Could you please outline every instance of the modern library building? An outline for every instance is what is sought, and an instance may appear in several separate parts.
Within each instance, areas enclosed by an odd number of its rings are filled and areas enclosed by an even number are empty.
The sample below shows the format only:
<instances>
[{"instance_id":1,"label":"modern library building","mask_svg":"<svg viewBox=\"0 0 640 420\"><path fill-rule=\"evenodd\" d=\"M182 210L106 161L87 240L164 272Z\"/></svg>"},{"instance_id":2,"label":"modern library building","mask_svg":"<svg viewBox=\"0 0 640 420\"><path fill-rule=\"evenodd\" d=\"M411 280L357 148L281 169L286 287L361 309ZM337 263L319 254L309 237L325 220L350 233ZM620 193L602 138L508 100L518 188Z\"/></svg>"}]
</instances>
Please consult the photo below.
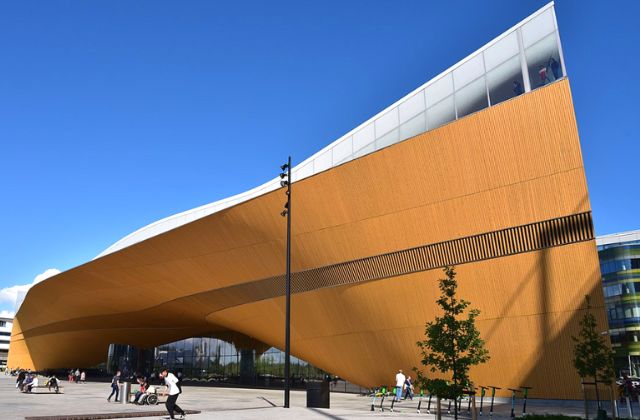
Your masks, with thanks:
<instances>
[{"instance_id":1,"label":"modern library building","mask_svg":"<svg viewBox=\"0 0 640 420\"><path fill-rule=\"evenodd\" d=\"M607 329L597 250L574 110L553 3L549 4L293 168L291 351L297 364L292 373L298 378L318 376L324 371L366 388L392 383L395 372L421 366L416 342L424 337L424 324L437 316L438 281L445 265L457 267L460 295L481 311L477 323L491 356L490 362L470 370L474 384L510 388L530 385L534 398L581 398L580 379L572 366L572 341L585 310L584 296L590 294L599 328ZM8 366L38 369L97 365L109 358L112 369L123 365L150 370L163 363L184 371L186 376L225 382L275 384L282 376L280 356L284 345L284 285L286 222L280 215L285 197L278 178L252 190L153 223L123 238L91 261L41 282L30 290L14 320Z\"/></svg>"}]
</instances>

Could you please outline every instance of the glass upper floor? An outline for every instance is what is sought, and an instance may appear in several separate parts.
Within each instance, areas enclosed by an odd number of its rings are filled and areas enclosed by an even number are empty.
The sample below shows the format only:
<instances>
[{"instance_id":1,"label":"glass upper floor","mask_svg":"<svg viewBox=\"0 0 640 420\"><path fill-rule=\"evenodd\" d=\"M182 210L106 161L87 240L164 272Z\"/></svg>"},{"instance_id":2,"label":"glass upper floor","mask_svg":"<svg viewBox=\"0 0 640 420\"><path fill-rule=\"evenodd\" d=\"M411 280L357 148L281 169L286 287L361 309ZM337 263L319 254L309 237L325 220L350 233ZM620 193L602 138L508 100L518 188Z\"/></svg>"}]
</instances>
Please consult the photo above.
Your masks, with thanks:
<instances>
[{"instance_id":1,"label":"glass upper floor","mask_svg":"<svg viewBox=\"0 0 640 420\"><path fill-rule=\"evenodd\" d=\"M630 231L598 236L596 242L599 253L601 259L605 256L622 252L636 252L640 255L640 230ZM606 254L602 252L606 250Z\"/></svg>"},{"instance_id":2,"label":"glass upper floor","mask_svg":"<svg viewBox=\"0 0 640 420\"><path fill-rule=\"evenodd\" d=\"M473 53L303 161L292 169L292 181L295 182L415 136L553 82L565 76L566 72L553 2L551 2ZM97 256L102 256L211 214L280 188L280 177L248 191L154 222L123 238Z\"/></svg>"},{"instance_id":3,"label":"glass upper floor","mask_svg":"<svg viewBox=\"0 0 640 420\"><path fill-rule=\"evenodd\" d=\"M640 269L640 244L635 241L626 241L618 243L609 243L605 245L598 245L598 253L600 262L601 272L604 277L603 279L607 284L616 278L611 275L614 273L619 273L631 270Z\"/></svg>"},{"instance_id":4,"label":"glass upper floor","mask_svg":"<svg viewBox=\"0 0 640 420\"><path fill-rule=\"evenodd\" d=\"M293 170L293 180L298 180L415 136L542 86L566 76L565 68L553 3L550 3L472 54L423 85L300 164Z\"/></svg>"}]
</instances>

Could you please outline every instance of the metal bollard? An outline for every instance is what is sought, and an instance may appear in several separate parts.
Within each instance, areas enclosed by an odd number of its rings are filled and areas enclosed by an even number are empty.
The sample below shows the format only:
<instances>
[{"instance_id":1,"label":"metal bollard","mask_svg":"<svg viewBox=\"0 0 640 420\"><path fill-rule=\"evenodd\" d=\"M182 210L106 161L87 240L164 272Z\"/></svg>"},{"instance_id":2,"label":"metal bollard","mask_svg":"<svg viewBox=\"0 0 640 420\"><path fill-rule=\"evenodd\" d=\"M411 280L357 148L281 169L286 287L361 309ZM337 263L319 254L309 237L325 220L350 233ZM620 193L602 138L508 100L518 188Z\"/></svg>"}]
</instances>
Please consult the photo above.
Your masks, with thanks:
<instances>
[{"instance_id":1,"label":"metal bollard","mask_svg":"<svg viewBox=\"0 0 640 420\"><path fill-rule=\"evenodd\" d=\"M131 384L128 382L124 382L121 384L120 397L120 402L123 404L127 404L129 403L129 399L131 387Z\"/></svg>"}]
</instances>

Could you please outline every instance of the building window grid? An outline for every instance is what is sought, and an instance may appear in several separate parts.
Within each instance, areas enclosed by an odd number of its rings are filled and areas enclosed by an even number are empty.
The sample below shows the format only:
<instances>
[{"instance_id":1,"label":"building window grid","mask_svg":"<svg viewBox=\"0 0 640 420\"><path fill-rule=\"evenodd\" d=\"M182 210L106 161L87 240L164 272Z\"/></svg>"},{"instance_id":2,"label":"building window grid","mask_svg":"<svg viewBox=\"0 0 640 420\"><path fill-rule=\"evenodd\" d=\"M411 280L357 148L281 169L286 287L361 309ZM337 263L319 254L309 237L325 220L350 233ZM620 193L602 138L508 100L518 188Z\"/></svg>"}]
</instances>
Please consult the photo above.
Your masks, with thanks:
<instances>
[{"instance_id":1,"label":"building window grid","mask_svg":"<svg viewBox=\"0 0 640 420\"><path fill-rule=\"evenodd\" d=\"M625 256L622 256L615 259L600 261L601 269L602 274L605 275L610 273L614 273L623 271L640 269L640 255L629 255Z\"/></svg>"}]
</instances>

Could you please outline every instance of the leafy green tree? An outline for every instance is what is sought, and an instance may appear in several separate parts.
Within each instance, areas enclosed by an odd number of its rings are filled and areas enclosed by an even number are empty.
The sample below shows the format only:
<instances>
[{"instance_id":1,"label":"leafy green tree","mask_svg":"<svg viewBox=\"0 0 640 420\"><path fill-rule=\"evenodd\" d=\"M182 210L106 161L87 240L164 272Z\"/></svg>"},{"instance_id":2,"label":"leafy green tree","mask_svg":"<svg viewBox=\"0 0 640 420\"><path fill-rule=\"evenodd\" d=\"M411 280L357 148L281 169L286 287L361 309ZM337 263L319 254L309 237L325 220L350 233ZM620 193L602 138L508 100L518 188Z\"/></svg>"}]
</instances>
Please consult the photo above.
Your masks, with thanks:
<instances>
[{"instance_id":1,"label":"leafy green tree","mask_svg":"<svg viewBox=\"0 0 640 420\"><path fill-rule=\"evenodd\" d=\"M444 267L446 278L438 280L441 295L436 302L443 312L442 316L436 317L434 321L426 323L425 330L426 340L416 342L422 354L421 364L429 367L432 372L438 372L451 375L451 381L435 380L428 380L420 373L418 377L420 381L431 393L441 397L454 399L463 395L464 389L470 388L471 384L468 375L470 367L485 362L489 360L489 354L475 324L476 319L480 313L478 309L471 309L464 315L471 302L462 299L458 299L456 295L458 286L454 267ZM457 403L455 407L454 415L456 420L458 416ZM419 369L414 368L417 374Z\"/></svg>"},{"instance_id":2,"label":"leafy green tree","mask_svg":"<svg viewBox=\"0 0 640 420\"><path fill-rule=\"evenodd\" d=\"M585 298L587 305L587 311L580 323L580 331L578 337L572 336L575 343L573 364L582 379L592 377L595 383L596 397L599 409L601 406L597 382L599 381L611 381L615 374L613 366L613 354L609 344L598 330L595 316L592 314L591 307L590 298L587 294Z\"/></svg>"}]
</instances>

